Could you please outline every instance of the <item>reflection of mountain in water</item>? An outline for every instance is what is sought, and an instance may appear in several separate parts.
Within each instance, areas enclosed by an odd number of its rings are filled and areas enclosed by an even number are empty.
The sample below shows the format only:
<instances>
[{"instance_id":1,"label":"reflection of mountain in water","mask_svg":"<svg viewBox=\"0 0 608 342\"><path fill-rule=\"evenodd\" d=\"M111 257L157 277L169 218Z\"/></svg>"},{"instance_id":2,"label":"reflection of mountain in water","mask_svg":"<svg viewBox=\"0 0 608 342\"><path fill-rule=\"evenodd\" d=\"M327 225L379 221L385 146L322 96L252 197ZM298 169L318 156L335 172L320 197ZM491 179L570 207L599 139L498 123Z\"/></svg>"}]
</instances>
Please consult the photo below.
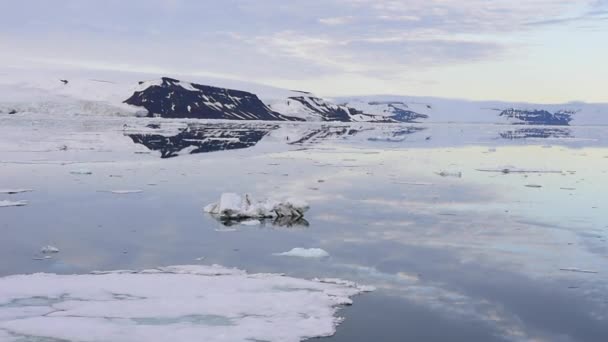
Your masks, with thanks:
<instances>
[{"instance_id":1,"label":"reflection of mountain in water","mask_svg":"<svg viewBox=\"0 0 608 342\"><path fill-rule=\"evenodd\" d=\"M379 141L383 140L388 141L403 141L406 135L415 133L423 130L426 128L416 127L404 127L385 129L377 127L354 126L350 125L344 126L323 125L315 128L311 128L302 133L298 138L289 144L312 144L321 142L327 140L346 139L365 132L369 134L374 134L376 133L380 135L367 139L371 141Z\"/></svg>"},{"instance_id":2,"label":"reflection of mountain in water","mask_svg":"<svg viewBox=\"0 0 608 342\"><path fill-rule=\"evenodd\" d=\"M298 227L304 227L304 228L309 226L309 222L303 218L287 217L276 217L278 218L259 219L262 227L269 224L276 227L283 227L287 228ZM225 226L228 227L237 226L246 221L251 221L251 218L219 218L218 216L217 220Z\"/></svg>"},{"instance_id":3,"label":"reflection of mountain in water","mask_svg":"<svg viewBox=\"0 0 608 342\"><path fill-rule=\"evenodd\" d=\"M271 131L279 127L275 125L252 125L224 123L222 124L196 125L193 124L189 125L178 134L174 136L165 136L158 134L130 134L128 135L135 143L145 145L148 149L161 152L161 158L169 158L177 156L184 150L188 149L188 153L192 154L213 152L218 151L248 148L254 146L265 136Z\"/></svg>"},{"instance_id":4,"label":"reflection of mountain in water","mask_svg":"<svg viewBox=\"0 0 608 342\"><path fill-rule=\"evenodd\" d=\"M501 138L506 139L514 140L518 139L535 138L572 138L571 131L567 129L549 128L528 128L522 129L512 130L500 133Z\"/></svg>"},{"instance_id":5,"label":"reflection of mountain in water","mask_svg":"<svg viewBox=\"0 0 608 342\"><path fill-rule=\"evenodd\" d=\"M296 140L289 143L293 144L316 143L324 140L331 139L336 139L340 138L344 139L350 136L353 136L365 130L373 130L373 128L369 128L365 129L359 127L345 126L328 126L324 125L322 126L308 129Z\"/></svg>"}]
</instances>

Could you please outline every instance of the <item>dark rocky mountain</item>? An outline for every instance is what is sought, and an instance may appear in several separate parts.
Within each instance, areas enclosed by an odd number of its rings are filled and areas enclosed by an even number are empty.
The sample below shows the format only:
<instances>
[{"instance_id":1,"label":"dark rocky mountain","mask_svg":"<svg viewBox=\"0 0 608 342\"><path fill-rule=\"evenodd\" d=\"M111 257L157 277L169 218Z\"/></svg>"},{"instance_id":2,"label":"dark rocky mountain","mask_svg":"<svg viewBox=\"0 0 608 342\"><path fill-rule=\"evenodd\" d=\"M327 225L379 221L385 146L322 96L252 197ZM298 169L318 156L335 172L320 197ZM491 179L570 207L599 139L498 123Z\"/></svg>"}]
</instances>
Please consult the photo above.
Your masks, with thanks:
<instances>
[{"instance_id":1,"label":"dark rocky mountain","mask_svg":"<svg viewBox=\"0 0 608 342\"><path fill-rule=\"evenodd\" d=\"M244 91L220 88L184 82L174 79L164 77L159 84L151 84L142 91L137 91L124 102L128 104L145 108L148 112L148 116L158 116L167 118L229 119L238 120L302 121L301 119L285 116L271 110L254 94ZM146 82L139 83L145 86Z\"/></svg>"},{"instance_id":2,"label":"dark rocky mountain","mask_svg":"<svg viewBox=\"0 0 608 342\"><path fill-rule=\"evenodd\" d=\"M508 119L516 120L514 124L544 125L568 125L572 120L575 113L574 111L562 110L552 113L546 110L524 110L509 108L501 112L499 115Z\"/></svg>"},{"instance_id":3,"label":"dark rocky mountain","mask_svg":"<svg viewBox=\"0 0 608 342\"><path fill-rule=\"evenodd\" d=\"M261 139L279 126L262 124L254 126L243 124L220 123L222 124L204 125L198 125L190 124L178 134L173 136L166 136L159 134L126 134L132 139L134 143L141 144L154 151L160 151L162 158L169 158L178 156L181 153L187 153L192 154L213 152L217 151L249 148L257 144Z\"/></svg>"}]
</instances>

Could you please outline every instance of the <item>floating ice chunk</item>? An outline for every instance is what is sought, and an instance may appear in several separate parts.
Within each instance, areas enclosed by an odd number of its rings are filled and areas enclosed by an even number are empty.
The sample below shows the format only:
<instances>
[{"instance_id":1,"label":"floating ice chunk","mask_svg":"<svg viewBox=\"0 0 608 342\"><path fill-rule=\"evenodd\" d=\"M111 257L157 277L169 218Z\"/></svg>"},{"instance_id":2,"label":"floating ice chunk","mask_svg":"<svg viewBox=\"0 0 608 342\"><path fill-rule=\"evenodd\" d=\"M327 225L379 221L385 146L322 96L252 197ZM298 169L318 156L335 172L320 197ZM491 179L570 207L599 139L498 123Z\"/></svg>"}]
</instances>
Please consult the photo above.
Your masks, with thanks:
<instances>
[{"instance_id":1,"label":"floating ice chunk","mask_svg":"<svg viewBox=\"0 0 608 342\"><path fill-rule=\"evenodd\" d=\"M46 254L54 254L59 252L59 250L57 247L50 245L49 245L42 247L40 250L41 253Z\"/></svg>"},{"instance_id":2,"label":"floating ice chunk","mask_svg":"<svg viewBox=\"0 0 608 342\"><path fill-rule=\"evenodd\" d=\"M317 248L308 248L310 249L302 248L294 248L288 252L278 253L273 254L279 256L287 256L307 258L322 258L329 257L329 253L323 249Z\"/></svg>"},{"instance_id":3,"label":"floating ice chunk","mask_svg":"<svg viewBox=\"0 0 608 342\"><path fill-rule=\"evenodd\" d=\"M40 340L58 340L90 342L97 341L209 341L295 341L333 335L341 319L335 316L340 305L352 304L350 297L371 290L353 283L339 280L307 280L272 274L248 274L243 271L215 266L175 266L139 271L98 272L84 275L65 275L47 274L17 275L0 278L0 340L5 341L26 340L33 336Z\"/></svg>"},{"instance_id":4,"label":"floating ice chunk","mask_svg":"<svg viewBox=\"0 0 608 342\"><path fill-rule=\"evenodd\" d=\"M34 191L31 189L0 189L0 194L17 194L22 193Z\"/></svg>"},{"instance_id":5,"label":"floating ice chunk","mask_svg":"<svg viewBox=\"0 0 608 342\"><path fill-rule=\"evenodd\" d=\"M525 186L525 187L534 188L542 188L542 186L537 184L528 184L526 185Z\"/></svg>"},{"instance_id":6,"label":"floating ice chunk","mask_svg":"<svg viewBox=\"0 0 608 342\"><path fill-rule=\"evenodd\" d=\"M458 171L440 171L442 172L438 172L437 174L442 177L451 177L462 178L462 172Z\"/></svg>"},{"instance_id":7,"label":"floating ice chunk","mask_svg":"<svg viewBox=\"0 0 608 342\"><path fill-rule=\"evenodd\" d=\"M28 204L28 202L24 200L17 201L1 200L0 201L0 207L9 207L20 206L24 206Z\"/></svg>"},{"instance_id":8,"label":"floating ice chunk","mask_svg":"<svg viewBox=\"0 0 608 342\"><path fill-rule=\"evenodd\" d=\"M288 217L299 218L303 217L304 213L309 207L307 203L301 200L291 198L283 201L268 200L260 201L256 201L248 194L240 195L233 193L223 193L219 202L210 204L204 207L204 211L222 218L265 218Z\"/></svg>"},{"instance_id":9,"label":"floating ice chunk","mask_svg":"<svg viewBox=\"0 0 608 342\"><path fill-rule=\"evenodd\" d=\"M261 225L261 221L259 220L255 220L256 219L252 220L248 220L240 222L241 225L250 226L257 226Z\"/></svg>"},{"instance_id":10,"label":"floating ice chunk","mask_svg":"<svg viewBox=\"0 0 608 342\"><path fill-rule=\"evenodd\" d=\"M71 174L80 175L91 175L92 173L92 171L87 169L76 169L78 170L74 170L70 171Z\"/></svg>"},{"instance_id":11,"label":"floating ice chunk","mask_svg":"<svg viewBox=\"0 0 608 342\"><path fill-rule=\"evenodd\" d=\"M144 191L142 190L111 190L110 193L115 194L128 194L141 193Z\"/></svg>"}]
</instances>

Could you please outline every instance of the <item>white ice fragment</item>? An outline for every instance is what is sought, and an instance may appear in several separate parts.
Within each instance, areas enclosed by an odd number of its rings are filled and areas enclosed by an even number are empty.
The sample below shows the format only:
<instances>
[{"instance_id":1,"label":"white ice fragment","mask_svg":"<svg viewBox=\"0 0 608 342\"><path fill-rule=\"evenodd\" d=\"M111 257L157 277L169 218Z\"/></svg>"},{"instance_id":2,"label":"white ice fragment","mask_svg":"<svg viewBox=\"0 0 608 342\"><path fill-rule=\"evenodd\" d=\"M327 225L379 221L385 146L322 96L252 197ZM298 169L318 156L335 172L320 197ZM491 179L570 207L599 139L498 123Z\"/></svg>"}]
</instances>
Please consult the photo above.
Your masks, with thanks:
<instances>
[{"instance_id":1,"label":"white ice fragment","mask_svg":"<svg viewBox=\"0 0 608 342\"><path fill-rule=\"evenodd\" d=\"M41 253L46 254L54 254L59 252L59 250L57 247L50 245L49 245L42 247L40 250Z\"/></svg>"},{"instance_id":2,"label":"white ice fragment","mask_svg":"<svg viewBox=\"0 0 608 342\"><path fill-rule=\"evenodd\" d=\"M336 315L339 306L352 303L351 297L370 289L353 283L339 280L318 281L301 279L274 274L248 274L244 271L216 266L198 266L165 267L140 271L118 271L79 275L34 274L0 277L0 303L10 303L10 305L0 305L0 341L19 341L24 336L34 336L40 340L58 340L90 342L111 340L119 342L134 341L206 341L210 342L229 341L295 341L333 335L340 320Z\"/></svg>"},{"instance_id":3,"label":"white ice fragment","mask_svg":"<svg viewBox=\"0 0 608 342\"><path fill-rule=\"evenodd\" d=\"M111 190L110 192L113 194L128 194L141 193L144 191L142 190Z\"/></svg>"},{"instance_id":4,"label":"white ice fragment","mask_svg":"<svg viewBox=\"0 0 608 342\"><path fill-rule=\"evenodd\" d=\"M0 194L17 194L22 193L34 191L31 189L0 189Z\"/></svg>"},{"instance_id":5,"label":"white ice fragment","mask_svg":"<svg viewBox=\"0 0 608 342\"><path fill-rule=\"evenodd\" d=\"M70 172L71 174L80 175L91 175L92 173L92 171L87 169L76 169L78 170L73 170Z\"/></svg>"},{"instance_id":6,"label":"white ice fragment","mask_svg":"<svg viewBox=\"0 0 608 342\"><path fill-rule=\"evenodd\" d=\"M204 211L223 218L265 218L288 217L301 218L309 207L307 203L301 200L292 198L281 201L272 200L256 201L248 194L240 195L233 193L223 193L219 202L210 204L204 207Z\"/></svg>"},{"instance_id":7,"label":"white ice fragment","mask_svg":"<svg viewBox=\"0 0 608 342\"><path fill-rule=\"evenodd\" d=\"M296 247L290 250L291 251L280 253L276 253L273 255L280 256L289 256L293 257L312 258L322 258L329 257L329 253L323 249L317 248L309 248L309 249Z\"/></svg>"},{"instance_id":8,"label":"white ice fragment","mask_svg":"<svg viewBox=\"0 0 608 342\"><path fill-rule=\"evenodd\" d=\"M17 201L1 200L0 201L0 207L7 207L24 206L28 204L28 202L24 200Z\"/></svg>"},{"instance_id":9,"label":"white ice fragment","mask_svg":"<svg viewBox=\"0 0 608 342\"><path fill-rule=\"evenodd\" d=\"M258 219L254 219L252 220L248 220L240 222L241 225L250 226L257 226L261 225L261 221L257 220Z\"/></svg>"}]
</instances>

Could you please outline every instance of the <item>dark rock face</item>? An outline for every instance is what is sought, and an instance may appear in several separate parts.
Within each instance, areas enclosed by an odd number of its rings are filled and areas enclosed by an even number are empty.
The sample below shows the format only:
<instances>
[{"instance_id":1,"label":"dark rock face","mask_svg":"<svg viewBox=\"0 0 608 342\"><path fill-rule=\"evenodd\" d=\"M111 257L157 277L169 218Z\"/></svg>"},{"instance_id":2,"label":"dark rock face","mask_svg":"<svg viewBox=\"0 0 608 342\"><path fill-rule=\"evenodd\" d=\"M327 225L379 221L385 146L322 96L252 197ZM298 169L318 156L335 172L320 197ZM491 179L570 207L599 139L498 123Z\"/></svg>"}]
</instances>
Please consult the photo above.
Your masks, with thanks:
<instances>
[{"instance_id":1,"label":"dark rock face","mask_svg":"<svg viewBox=\"0 0 608 342\"><path fill-rule=\"evenodd\" d=\"M525 129L510 130L505 132L500 133L501 138L506 139L512 140L532 138L535 139L558 138L571 138L572 136L570 130L566 129L552 128L527 128Z\"/></svg>"},{"instance_id":2,"label":"dark rock face","mask_svg":"<svg viewBox=\"0 0 608 342\"><path fill-rule=\"evenodd\" d=\"M420 119L426 119L430 116L423 114L417 113L408 109L404 109L403 107L407 108L407 105L403 103L387 103L389 110L393 112L392 119L393 119L399 122L406 122L411 123L416 122Z\"/></svg>"},{"instance_id":3,"label":"dark rock face","mask_svg":"<svg viewBox=\"0 0 608 342\"><path fill-rule=\"evenodd\" d=\"M13 109L9 111L8 114L12 114L10 115L15 114L17 113L17 111Z\"/></svg>"},{"instance_id":4,"label":"dark rock face","mask_svg":"<svg viewBox=\"0 0 608 342\"><path fill-rule=\"evenodd\" d=\"M571 117L576 113L573 111L563 110L552 113L546 110L520 110L511 108L502 111L499 115L512 119L521 120L515 124L545 125L563 125L567 126L573 118Z\"/></svg>"},{"instance_id":5,"label":"dark rock face","mask_svg":"<svg viewBox=\"0 0 608 342\"><path fill-rule=\"evenodd\" d=\"M158 134L127 134L135 143L145 145L148 149L161 152L161 158L169 158L178 156L180 152L186 149L190 149L187 153L192 154L213 152L217 151L250 148L255 145L265 136L271 131L279 127L275 125L262 125L248 126L244 124L216 124L212 125L190 125L175 136L165 136Z\"/></svg>"},{"instance_id":6,"label":"dark rock face","mask_svg":"<svg viewBox=\"0 0 608 342\"><path fill-rule=\"evenodd\" d=\"M160 85L152 85L142 91L137 91L128 99L123 102L131 105L143 107L147 110L150 117L158 115L165 118L187 118L210 119L293 121L299 121L299 119L282 115L271 110L254 94L243 91L220 88L190 83L181 83L177 80L164 77Z\"/></svg>"}]
</instances>

